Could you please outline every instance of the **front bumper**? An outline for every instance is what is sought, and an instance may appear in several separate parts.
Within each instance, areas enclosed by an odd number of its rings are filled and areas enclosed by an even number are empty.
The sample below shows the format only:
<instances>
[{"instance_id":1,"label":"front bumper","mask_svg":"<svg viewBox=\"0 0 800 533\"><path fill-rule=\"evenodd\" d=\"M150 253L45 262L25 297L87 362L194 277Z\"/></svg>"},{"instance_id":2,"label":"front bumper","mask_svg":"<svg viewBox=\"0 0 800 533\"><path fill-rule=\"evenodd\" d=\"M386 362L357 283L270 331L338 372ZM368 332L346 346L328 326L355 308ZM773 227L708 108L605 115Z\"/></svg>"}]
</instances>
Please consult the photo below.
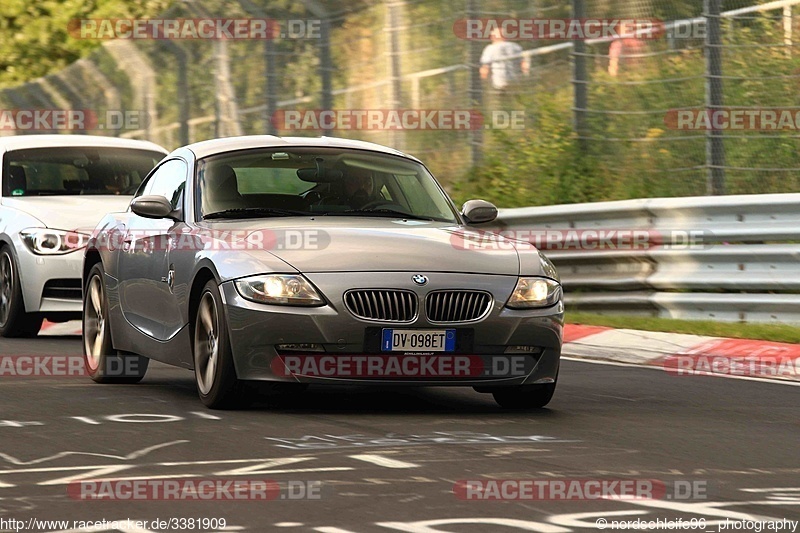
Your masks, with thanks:
<instances>
[{"instance_id":1,"label":"front bumper","mask_svg":"<svg viewBox=\"0 0 800 533\"><path fill-rule=\"evenodd\" d=\"M461 274L429 274L430 284L422 288L413 284L411 278L414 273L328 273L307 275L328 301L326 306L310 308L260 304L246 300L239 295L231 281L220 286L225 304L236 371L239 379L313 383L344 383L416 385L503 386L551 382L557 375L562 344L563 302L546 309L530 310L505 309L504 304L516 284L516 277ZM342 296L349 288L386 288L414 290L422 302L427 292L444 289L479 289L492 293L495 302L487 316L479 321L444 325L429 323L422 310L414 322L401 325L356 319L346 308ZM399 329L455 329L461 341L454 354L382 354L375 338L383 327ZM400 374L391 372L378 374L358 371L353 366L365 358L378 360L417 358L448 358L469 365L469 372ZM276 351L276 344L321 344L325 353ZM305 362L313 359L330 363L323 372L302 373L296 369L310 367L296 364L299 356ZM529 346L537 349L533 354L504 354L508 346ZM487 370L499 368L516 371L499 372ZM294 363L287 368L286 361L292 358ZM314 369L323 368L312 363Z\"/></svg>"},{"instance_id":2,"label":"front bumper","mask_svg":"<svg viewBox=\"0 0 800 533\"><path fill-rule=\"evenodd\" d=\"M33 254L23 242L17 240L15 249L20 276L20 281L26 312L57 313L68 313L78 315L82 309L82 302L79 294L83 263L83 250L77 250L64 255L41 256ZM78 291L52 291L56 294L45 294L45 288L48 283L56 280L62 280L68 284L77 286ZM76 297L56 296L60 294L74 293Z\"/></svg>"}]
</instances>

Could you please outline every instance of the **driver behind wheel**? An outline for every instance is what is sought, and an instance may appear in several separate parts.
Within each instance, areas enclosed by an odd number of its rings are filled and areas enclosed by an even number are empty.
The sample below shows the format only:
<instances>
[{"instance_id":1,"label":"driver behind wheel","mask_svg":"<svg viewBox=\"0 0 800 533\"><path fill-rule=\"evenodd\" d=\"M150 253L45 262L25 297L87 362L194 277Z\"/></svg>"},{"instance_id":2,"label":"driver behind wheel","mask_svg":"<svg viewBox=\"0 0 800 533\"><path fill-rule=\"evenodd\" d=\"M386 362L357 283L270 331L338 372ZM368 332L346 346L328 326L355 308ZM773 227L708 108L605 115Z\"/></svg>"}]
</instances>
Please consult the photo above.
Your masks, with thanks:
<instances>
[{"instance_id":1,"label":"driver behind wheel","mask_svg":"<svg viewBox=\"0 0 800 533\"><path fill-rule=\"evenodd\" d=\"M343 202L354 209L359 209L371 202L375 200L375 188L374 177L371 170L358 167L347 167L343 178L344 184L344 189Z\"/></svg>"},{"instance_id":2,"label":"driver behind wheel","mask_svg":"<svg viewBox=\"0 0 800 533\"><path fill-rule=\"evenodd\" d=\"M311 205L320 206L326 209L340 210L345 209L359 210L384 198L379 192L378 180L376 174L369 169L343 164L335 166L336 171L341 173L341 177L320 187L318 192L314 191L307 198Z\"/></svg>"}]
</instances>

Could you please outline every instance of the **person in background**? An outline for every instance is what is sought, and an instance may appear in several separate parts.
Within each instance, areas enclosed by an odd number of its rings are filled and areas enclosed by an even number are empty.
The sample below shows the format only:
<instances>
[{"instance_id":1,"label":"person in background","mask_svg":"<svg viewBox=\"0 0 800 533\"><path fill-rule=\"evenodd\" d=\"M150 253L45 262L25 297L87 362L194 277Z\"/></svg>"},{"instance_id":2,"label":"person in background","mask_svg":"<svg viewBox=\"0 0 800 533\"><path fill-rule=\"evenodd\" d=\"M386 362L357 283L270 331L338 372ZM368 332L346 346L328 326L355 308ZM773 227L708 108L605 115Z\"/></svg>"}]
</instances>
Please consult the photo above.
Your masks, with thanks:
<instances>
[{"instance_id":1,"label":"person in background","mask_svg":"<svg viewBox=\"0 0 800 533\"><path fill-rule=\"evenodd\" d=\"M609 75L616 77L620 70L621 60L624 59L626 67L634 66L639 59L634 56L644 53L645 49L645 44L643 40L635 37L625 37L614 40L611 44L609 50Z\"/></svg>"},{"instance_id":2,"label":"person in background","mask_svg":"<svg viewBox=\"0 0 800 533\"><path fill-rule=\"evenodd\" d=\"M522 74L528 75L529 69L529 64L527 59L519 55L524 51L520 45L505 40L500 29L496 27L490 34L491 43L484 48L480 60L480 74L482 79L489 79L493 88L497 91L502 92L506 90L510 84L520 78Z\"/></svg>"}]
</instances>

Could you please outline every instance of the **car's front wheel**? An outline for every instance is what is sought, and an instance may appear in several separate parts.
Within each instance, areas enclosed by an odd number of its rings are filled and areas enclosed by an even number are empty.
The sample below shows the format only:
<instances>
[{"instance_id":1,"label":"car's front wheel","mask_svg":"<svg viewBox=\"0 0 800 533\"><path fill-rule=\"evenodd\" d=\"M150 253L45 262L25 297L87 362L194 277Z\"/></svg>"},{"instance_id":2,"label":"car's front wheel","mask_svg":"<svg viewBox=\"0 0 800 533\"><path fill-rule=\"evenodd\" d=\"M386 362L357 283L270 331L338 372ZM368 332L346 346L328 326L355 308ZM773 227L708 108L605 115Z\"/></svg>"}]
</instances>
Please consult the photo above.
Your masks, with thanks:
<instances>
[{"instance_id":1,"label":"car's front wheel","mask_svg":"<svg viewBox=\"0 0 800 533\"><path fill-rule=\"evenodd\" d=\"M493 396L495 400L501 407L509 409L533 409L545 407L549 403L553 396L557 385L557 381L552 383L532 385L526 385L504 389L498 389L493 392Z\"/></svg>"},{"instance_id":2,"label":"car's front wheel","mask_svg":"<svg viewBox=\"0 0 800 533\"><path fill-rule=\"evenodd\" d=\"M37 313L25 313L19 275L14 258L8 246L2 246L0 250L0 336L7 337L32 337L37 335L41 328L43 320L42 316Z\"/></svg>"},{"instance_id":3,"label":"car's front wheel","mask_svg":"<svg viewBox=\"0 0 800 533\"><path fill-rule=\"evenodd\" d=\"M100 383L136 383L142 380L148 368L149 359L140 355L126 353L114 350L111 340L110 324L108 316L108 303L103 279L104 275L102 264L97 262L92 268L86 283L83 306L82 331L85 364L87 372L94 381Z\"/></svg>"},{"instance_id":4,"label":"car's front wheel","mask_svg":"<svg viewBox=\"0 0 800 533\"><path fill-rule=\"evenodd\" d=\"M218 286L212 279L204 286L198 304L194 322L193 349L194 369L199 397L206 406L215 409L226 409L242 407L251 401L251 392L246 383L236 377L232 350L228 334L227 325Z\"/></svg>"}]
</instances>

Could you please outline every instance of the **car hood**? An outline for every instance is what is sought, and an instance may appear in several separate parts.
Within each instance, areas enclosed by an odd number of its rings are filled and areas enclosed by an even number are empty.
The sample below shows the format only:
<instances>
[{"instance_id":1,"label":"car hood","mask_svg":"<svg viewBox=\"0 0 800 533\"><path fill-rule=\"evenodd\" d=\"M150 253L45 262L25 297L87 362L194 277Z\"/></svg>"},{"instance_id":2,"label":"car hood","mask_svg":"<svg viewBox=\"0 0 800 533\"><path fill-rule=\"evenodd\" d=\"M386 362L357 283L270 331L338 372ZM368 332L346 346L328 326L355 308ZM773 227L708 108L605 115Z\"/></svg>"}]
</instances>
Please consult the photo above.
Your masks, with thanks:
<instances>
[{"instance_id":1,"label":"car hood","mask_svg":"<svg viewBox=\"0 0 800 533\"><path fill-rule=\"evenodd\" d=\"M26 213L38 219L48 228L80 231L89 234L93 231L97 224L106 213L126 210L131 200L132 196L88 195L78 195L74 196L56 196L5 198L1 199L3 205Z\"/></svg>"},{"instance_id":2,"label":"car hood","mask_svg":"<svg viewBox=\"0 0 800 533\"><path fill-rule=\"evenodd\" d=\"M475 231L449 223L377 218L330 216L311 219L286 218L252 221L216 221L203 223L203 227L221 235L230 231L239 236L234 240L263 243L263 249L302 272L405 271L474 273L485 274L518 275L520 271L520 259L514 244L500 237L490 239L487 247L483 247L486 232ZM497 246L497 238L505 242L503 246ZM470 243L464 246L465 239Z\"/></svg>"}]
</instances>

